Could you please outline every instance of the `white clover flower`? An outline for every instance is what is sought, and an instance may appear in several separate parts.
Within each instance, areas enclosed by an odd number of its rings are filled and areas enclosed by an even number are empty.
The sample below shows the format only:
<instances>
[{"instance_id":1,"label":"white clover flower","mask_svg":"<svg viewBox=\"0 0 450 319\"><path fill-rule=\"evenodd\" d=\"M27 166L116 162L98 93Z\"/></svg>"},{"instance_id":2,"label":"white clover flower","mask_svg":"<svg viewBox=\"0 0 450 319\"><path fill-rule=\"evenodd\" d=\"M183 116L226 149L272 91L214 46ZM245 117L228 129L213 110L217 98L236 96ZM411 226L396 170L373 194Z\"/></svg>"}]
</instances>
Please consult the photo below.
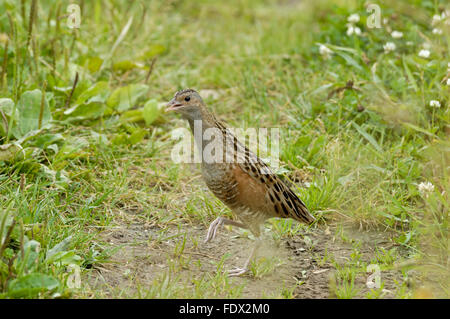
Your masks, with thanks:
<instances>
[{"instance_id":1,"label":"white clover flower","mask_svg":"<svg viewBox=\"0 0 450 319\"><path fill-rule=\"evenodd\" d=\"M422 196L428 197L429 193L433 192L434 190L434 186L432 183L428 182L421 182L418 186L419 192L420 192Z\"/></svg>"},{"instance_id":2,"label":"white clover flower","mask_svg":"<svg viewBox=\"0 0 450 319\"><path fill-rule=\"evenodd\" d=\"M403 37L403 33L399 31L393 31L391 34L391 36L395 39L401 38Z\"/></svg>"},{"instance_id":3,"label":"white clover flower","mask_svg":"<svg viewBox=\"0 0 450 319\"><path fill-rule=\"evenodd\" d=\"M348 30L347 28L347 32L346 32L348 36L352 35L353 34L360 35L361 33L361 29L358 27L354 26L351 24L347 24Z\"/></svg>"},{"instance_id":4,"label":"white clover flower","mask_svg":"<svg viewBox=\"0 0 450 319\"><path fill-rule=\"evenodd\" d=\"M432 31L433 34L441 35L443 33L442 29L436 28L435 27Z\"/></svg>"},{"instance_id":5,"label":"white clover flower","mask_svg":"<svg viewBox=\"0 0 450 319\"><path fill-rule=\"evenodd\" d=\"M329 59L331 56L333 52L332 50L325 46L326 45L321 44L319 47L319 52L325 59Z\"/></svg>"},{"instance_id":6,"label":"white clover flower","mask_svg":"<svg viewBox=\"0 0 450 319\"><path fill-rule=\"evenodd\" d=\"M356 23L360 21L360 17L359 14L355 13L356 14L351 14L348 18L348 22L352 23Z\"/></svg>"},{"instance_id":7,"label":"white clover flower","mask_svg":"<svg viewBox=\"0 0 450 319\"><path fill-rule=\"evenodd\" d=\"M430 55L430 51L425 49L422 50L418 53L419 57L426 58L428 58Z\"/></svg>"},{"instance_id":8,"label":"white clover flower","mask_svg":"<svg viewBox=\"0 0 450 319\"><path fill-rule=\"evenodd\" d=\"M396 48L396 47L395 43L391 42L387 42L383 47L385 52L388 53L395 50Z\"/></svg>"},{"instance_id":9,"label":"white clover flower","mask_svg":"<svg viewBox=\"0 0 450 319\"><path fill-rule=\"evenodd\" d=\"M429 104L431 107L440 108L441 106L440 102L436 100L431 100Z\"/></svg>"},{"instance_id":10,"label":"white clover flower","mask_svg":"<svg viewBox=\"0 0 450 319\"><path fill-rule=\"evenodd\" d=\"M448 62L448 67L447 71L450 72L450 62Z\"/></svg>"},{"instance_id":11,"label":"white clover flower","mask_svg":"<svg viewBox=\"0 0 450 319\"><path fill-rule=\"evenodd\" d=\"M348 36L352 35L354 32L354 26L350 24L348 24L347 27L348 27L346 33Z\"/></svg>"},{"instance_id":12,"label":"white clover flower","mask_svg":"<svg viewBox=\"0 0 450 319\"><path fill-rule=\"evenodd\" d=\"M447 86L450 86L450 78L448 78L446 82Z\"/></svg>"},{"instance_id":13,"label":"white clover flower","mask_svg":"<svg viewBox=\"0 0 450 319\"><path fill-rule=\"evenodd\" d=\"M432 19L432 25L434 25L438 23L442 20L442 17L439 15L437 14L433 16Z\"/></svg>"}]
</instances>

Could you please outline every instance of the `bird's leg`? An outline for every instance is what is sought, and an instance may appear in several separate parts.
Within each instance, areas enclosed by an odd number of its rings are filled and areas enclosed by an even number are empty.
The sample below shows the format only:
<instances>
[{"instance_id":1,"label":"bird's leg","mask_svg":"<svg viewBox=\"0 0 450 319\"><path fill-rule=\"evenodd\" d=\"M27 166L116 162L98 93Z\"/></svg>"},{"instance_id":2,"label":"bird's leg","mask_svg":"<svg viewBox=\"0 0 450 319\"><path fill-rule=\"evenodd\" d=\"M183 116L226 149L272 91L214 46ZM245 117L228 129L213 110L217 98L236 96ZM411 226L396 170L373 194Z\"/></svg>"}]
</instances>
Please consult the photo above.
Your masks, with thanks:
<instances>
[{"instance_id":1,"label":"bird's leg","mask_svg":"<svg viewBox=\"0 0 450 319\"><path fill-rule=\"evenodd\" d=\"M237 276L239 276L249 271L249 265L251 261L255 256L257 251L261 244L261 239L258 237L255 241L255 243L251 251L250 255L242 268L237 268L232 270L228 272L228 276L232 277Z\"/></svg>"},{"instance_id":2,"label":"bird's leg","mask_svg":"<svg viewBox=\"0 0 450 319\"><path fill-rule=\"evenodd\" d=\"M217 230L220 226L225 225L229 225L236 226L242 228L247 229L248 227L242 223L224 218L223 217L219 217L211 223L209 227L207 235L205 241L205 243L215 238Z\"/></svg>"}]
</instances>

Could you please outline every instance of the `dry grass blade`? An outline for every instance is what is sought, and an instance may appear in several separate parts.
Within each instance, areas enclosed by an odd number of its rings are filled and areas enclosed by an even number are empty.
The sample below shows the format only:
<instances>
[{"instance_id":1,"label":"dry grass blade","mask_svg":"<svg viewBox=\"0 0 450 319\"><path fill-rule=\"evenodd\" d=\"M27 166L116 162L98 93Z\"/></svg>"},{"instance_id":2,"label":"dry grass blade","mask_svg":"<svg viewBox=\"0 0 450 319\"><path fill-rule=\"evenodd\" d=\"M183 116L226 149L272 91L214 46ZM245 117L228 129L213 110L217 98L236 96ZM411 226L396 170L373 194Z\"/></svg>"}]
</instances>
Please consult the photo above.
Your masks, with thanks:
<instances>
[{"instance_id":1,"label":"dry grass blade","mask_svg":"<svg viewBox=\"0 0 450 319\"><path fill-rule=\"evenodd\" d=\"M72 88L69 94L69 95L66 100L65 105L65 109L68 109L70 107L70 103L74 92L76 88L79 79L79 75L77 71L76 73Z\"/></svg>"},{"instance_id":2,"label":"dry grass blade","mask_svg":"<svg viewBox=\"0 0 450 319\"><path fill-rule=\"evenodd\" d=\"M4 110L0 110L0 113L2 117L2 121L4 126L6 135L8 135L9 129L8 121L4 112L2 111Z\"/></svg>"},{"instance_id":3,"label":"dry grass blade","mask_svg":"<svg viewBox=\"0 0 450 319\"><path fill-rule=\"evenodd\" d=\"M34 25L37 13L37 0L32 0L32 2L30 12L28 30L28 36L26 46L28 48L32 37L33 29L33 25Z\"/></svg>"},{"instance_id":4,"label":"dry grass blade","mask_svg":"<svg viewBox=\"0 0 450 319\"><path fill-rule=\"evenodd\" d=\"M152 59L150 67L148 72L146 76L145 83L147 84L150 77L152 73L155 63L157 59L156 57Z\"/></svg>"},{"instance_id":5,"label":"dry grass blade","mask_svg":"<svg viewBox=\"0 0 450 319\"><path fill-rule=\"evenodd\" d=\"M133 21L133 17L134 16L130 17L128 21L122 30L119 36L113 45L110 52L108 56L105 60L106 61L111 59L115 52L115 51L122 41L123 41L127 34L128 33ZM101 68L100 69L101 71L106 64L106 63L103 63Z\"/></svg>"},{"instance_id":6,"label":"dry grass blade","mask_svg":"<svg viewBox=\"0 0 450 319\"><path fill-rule=\"evenodd\" d=\"M0 75L0 89L2 89L6 79L7 73L8 52L9 43L9 40L7 37L4 47L4 55L3 60L2 71Z\"/></svg>"}]
</instances>

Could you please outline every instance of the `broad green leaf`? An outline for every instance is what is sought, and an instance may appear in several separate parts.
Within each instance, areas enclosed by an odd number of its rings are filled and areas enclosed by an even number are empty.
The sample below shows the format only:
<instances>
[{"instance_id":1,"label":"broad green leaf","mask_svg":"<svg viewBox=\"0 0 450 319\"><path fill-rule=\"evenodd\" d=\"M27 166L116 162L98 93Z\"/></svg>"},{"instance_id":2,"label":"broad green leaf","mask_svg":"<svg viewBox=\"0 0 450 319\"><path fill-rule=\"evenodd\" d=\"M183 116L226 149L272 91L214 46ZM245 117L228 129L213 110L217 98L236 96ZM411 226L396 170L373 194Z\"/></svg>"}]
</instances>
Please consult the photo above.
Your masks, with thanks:
<instances>
[{"instance_id":1,"label":"broad green leaf","mask_svg":"<svg viewBox=\"0 0 450 319\"><path fill-rule=\"evenodd\" d=\"M98 57L92 57L87 60L87 69L88 69L90 73L96 73L101 67L103 63L103 59L102 59Z\"/></svg>"},{"instance_id":2,"label":"broad green leaf","mask_svg":"<svg viewBox=\"0 0 450 319\"><path fill-rule=\"evenodd\" d=\"M121 115L120 120L123 123L129 123L145 121L146 125L150 125L161 115L161 111L156 100L152 99L147 102L144 107L139 109L131 110L125 112Z\"/></svg>"},{"instance_id":3,"label":"broad green leaf","mask_svg":"<svg viewBox=\"0 0 450 319\"><path fill-rule=\"evenodd\" d=\"M46 99L50 110L53 110L55 107L56 102L55 99L55 94L52 92L46 92Z\"/></svg>"},{"instance_id":4,"label":"broad green leaf","mask_svg":"<svg viewBox=\"0 0 450 319\"><path fill-rule=\"evenodd\" d=\"M8 116L11 116L15 105L13 101L11 99L7 98L0 98L0 110L3 111L4 114ZM16 115L17 117L17 114Z\"/></svg>"},{"instance_id":5,"label":"broad green leaf","mask_svg":"<svg viewBox=\"0 0 450 319\"><path fill-rule=\"evenodd\" d=\"M74 251L59 251L46 260L47 263L50 264L56 263L62 265L76 264L78 265L81 263L82 259L79 255L76 255Z\"/></svg>"},{"instance_id":6,"label":"broad green leaf","mask_svg":"<svg viewBox=\"0 0 450 319\"><path fill-rule=\"evenodd\" d=\"M128 138L126 133L119 133L114 136L111 141L114 145L118 145L127 144Z\"/></svg>"},{"instance_id":7,"label":"broad green leaf","mask_svg":"<svg viewBox=\"0 0 450 319\"><path fill-rule=\"evenodd\" d=\"M150 125L151 124L160 116L161 112L161 111L158 106L158 102L154 99L150 99L144 106L143 111L143 115L146 125Z\"/></svg>"},{"instance_id":8,"label":"broad green leaf","mask_svg":"<svg viewBox=\"0 0 450 319\"><path fill-rule=\"evenodd\" d=\"M139 98L143 96L147 92L149 87L143 84L134 84L116 89L111 95L107 101L107 105L118 112L122 112L131 108L135 105Z\"/></svg>"},{"instance_id":9,"label":"broad green leaf","mask_svg":"<svg viewBox=\"0 0 450 319\"><path fill-rule=\"evenodd\" d=\"M52 144L63 141L65 139L64 138L61 134L57 133L58 134L46 134L38 135L36 138L25 145L26 146L30 145L38 147L42 149L46 148Z\"/></svg>"},{"instance_id":10,"label":"broad green leaf","mask_svg":"<svg viewBox=\"0 0 450 319\"><path fill-rule=\"evenodd\" d=\"M104 103L106 100L109 94L109 87L108 82L102 81L97 83L93 86L86 90L78 96L76 103L77 104L88 104L94 102L99 102ZM67 110L65 113L66 114Z\"/></svg>"},{"instance_id":11,"label":"broad green leaf","mask_svg":"<svg viewBox=\"0 0 450 319\"><path fill-rule=\"evenodd\" d=\"M48 259L50 258L55 254L59 252L61 252L65 250L69 247L71 243L73 238L72 235L70 235L47 251L46 258Z\"/></svg>"},{"instance_id":12,"label":"broad green leaf","mask_svg":"<svg viewBox=\"0 0 450 319\"><path fill-rule=\"evenodd\" d=\"M113 70L116 71L120 71L124 72L135 68L143 68L143 64L139 64L129 60L125 60L113 64Z\"/></svg>"},{"instance_id":13,"label":"broad green leaf","mask_svg":"<svg viewBox=\"0 0 450 319\"><path fill-rule=\"evenodd\" d=\"M395 241L400 244L405 245L410 241L412 235L411 232L409 232L405 233L407 234L403 233L399 236L396 238L394 238Z\"/></svg>"},{"instance_id":14,"label":"broad green leaf","mask_svg":"<svg viewBox=\"0 0 450 319\"><path fill-rule=\"evenodd\" d=\"M21 97L17 106L19 113L17 124L13 132L16 138L21 137L30 132L39 128L39 120L42 96L42 92L38 89L31 91L27 91L23 93ZM52 120L52 118L47 99L44 98L43 110L42 119L42 127Z\"/></svg>"},{"instance_id":15,"label":"broad green leaf","mask_svg":"<svg viewBox=\"0 0 450 319\"><path fill-rule=\"evenodd\" d=\"M134 145L142 141L146 134L148 133L146 129L142 128L134 128L130 136L126 133L120 133L115 135L111 142L116 145Z\"/></svg>"},{"instance_id":16,"label":"broad green leaf","mask_svg":"<svg viewBox=\"0 0 450 319\"><path fill-rule=\"evenodd\" d=\"M3 114L1 115L0 122L0 135L6 135L8 130L9 125L13 126L18 115L18 112L13 101L11 99L7 98L1 98L0 101L0 110Z\"/></svg>"},{"instance_id":17,"label":"broad green leaf","mask_svg":"<svg viewBox=\"0 0 450 319\"><path fill-rule=\"evenodd\" d=\"M31 297L36 295L40 292L50 291L57 288L60 284L58 280L51 276L40 273L33 273L10 281L8 288L8 292L11 296L16 298L23 297Z\"/></svg>"},{"instance_id":18,"label":"broad green leaf","mask_svg":"<svg viewBox=\"0 0 450 319\"><path fill-rule=\"evenodd\" d=\"M60 93L69 94L73 88L72 86L60 87L55 87L57 86L53 87L53 91L54 91L58 93Z\"/></svg>"},{"instance_id":19,"label":"broad green leaf","mask_svg":"<svg viewBox=\"0 0 450 319\"><path fill-rule=\"evenodd\" d=\"M140 60L147 60L152 58L165 52L166 51L166 47L163 47L165 46L158 44L154 44L156 45L151 45L149 49L145 51L145 53L140 56Z\"/></svg>"},{"instance_id":20,"label":"broad green leaf","mask_svg":"<svg viewBox=\"0 0 450 319\"><path fill-rule=\"evenodd\" d=\"M63 113L68 117L74 119L92 119L100 117L105 114L106 106L104 103L95 102L91 102L93 103L85 104L79 104L73 107L65 112Z\"/></svg>"},{"instance_id":21,"label":"broad green leaf","mask_svg":"<svg viewBox=\"0 0 450 319\"><path fill-rule=\"evenodd\" d=\"M143 139L147 133L147 130L146 130L142 128L138 128L132 133L128 139L128 143L132 145L134 145L138 143L143 140Z\"/></svg>"},{"instance_id":22,"label":"broad green leaf","mask_svg":"<svg viewBox=\"0 0 450 319\"><path fill-rule=\"evenodd\" d=\"M87 157L87 153L85 152L85 148L89 146L89 142L82 137L75 137L71 139L66 139L66 141L56 156L54 161L58 162L67 159L74 159L82 157Z\"/></svg>"},{"instance_id":23,"label":"broad green leaf","mask_svg":"<svg viewBox=\"0 0 450 319\"><path fill-rule=\"evenodd\" d=\"M3 144L5 145L0 145L0 161L12 161L17 158L23 158L23 154L22 153L23 149L20 145L14 144Z\"/></svg>"},{"instance_id":24,"label":"broad green leaf","mask_svg":"<svg viewBox=\"0 0 450 319\"><path fill-rule=\"evenodd\" d=\"M144 109L138 109L134 110L130 110L123 113L120 117L120 121L123 123L128 123L144 121L143 110Z\"/></svg>"}]
</instances>

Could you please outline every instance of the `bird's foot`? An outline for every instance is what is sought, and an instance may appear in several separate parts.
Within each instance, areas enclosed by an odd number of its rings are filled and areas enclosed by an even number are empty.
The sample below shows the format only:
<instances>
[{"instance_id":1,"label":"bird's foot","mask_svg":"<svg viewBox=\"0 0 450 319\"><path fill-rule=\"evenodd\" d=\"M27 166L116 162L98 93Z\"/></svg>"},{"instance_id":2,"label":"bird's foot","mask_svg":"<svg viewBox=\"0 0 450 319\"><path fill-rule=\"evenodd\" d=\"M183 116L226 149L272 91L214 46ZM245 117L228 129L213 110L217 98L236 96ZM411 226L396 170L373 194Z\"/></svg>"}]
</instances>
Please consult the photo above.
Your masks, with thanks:
<instances>
[{"instance_id":1,"label":"bird's foot","mask_svg":"<svg viewBox=\"0 0 450 319\"><path fill-rule=\"evenodd\" d=\"M222 224L223 226L224 221L222 217L219 217L210 224L206 238L204 242L206 243L215 238L217 230Z\"/></svg>"},{"instance_id":2,"label":"bird's foot","mask_svg":"<svg viewBox=\"0 0 450 319\"><path fill-rule=\"evenodd\" d=\"M246 267L244 268L236 268L229 271L228 272L228 276L231 277L235 277L240 276L248 272L248 268Z\"/></svg>"}]
</instances>

